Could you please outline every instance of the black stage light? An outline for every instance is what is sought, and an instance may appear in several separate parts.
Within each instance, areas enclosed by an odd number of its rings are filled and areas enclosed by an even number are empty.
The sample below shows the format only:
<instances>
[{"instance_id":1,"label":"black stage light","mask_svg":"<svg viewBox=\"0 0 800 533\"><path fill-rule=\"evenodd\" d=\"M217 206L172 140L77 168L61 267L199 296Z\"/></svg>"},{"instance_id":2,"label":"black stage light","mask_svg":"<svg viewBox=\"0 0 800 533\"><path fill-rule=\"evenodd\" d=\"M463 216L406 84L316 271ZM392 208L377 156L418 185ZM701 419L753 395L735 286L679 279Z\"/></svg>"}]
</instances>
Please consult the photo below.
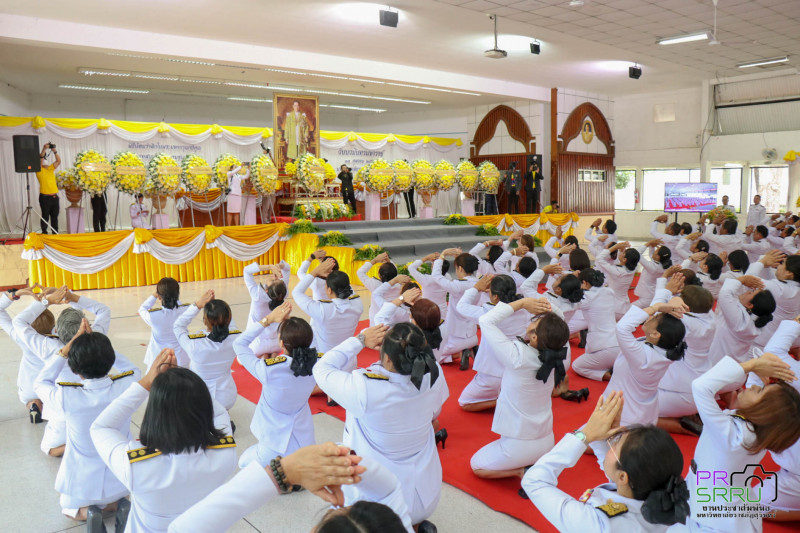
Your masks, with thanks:
<instances>
[{"instance_id":1,"label":"black stage light","mask_svg":"<svg viewBox=\"0 0 800 533\"><path fill-rule=\"evenodd\" d=\"M380 25L390 27L396 28L398 24L398 20L399 16L397 11L380 10Z\"/></svg>"},{"instance_id":2,"label":"black stage light","mask_svg":"<svg viewBox=\"0 0 800 533\"><path fill-rule=\"evenodd\" d=\"M530 43L530 50L532 54L534 54L539 55L541 47L539 42L534 42Z\"/></svg>"},{"instance_id":3,"label":"black stage light","mask_svg":"<svg viewBox=\"0 0 800 533\"><path fill-rule=\"evenodd\" d=\"M633 79L638 79L642 76L642 71L641 67L637 66L632 66L630 67L629 68L629 77Z\"/></svg>"}]
</instances>

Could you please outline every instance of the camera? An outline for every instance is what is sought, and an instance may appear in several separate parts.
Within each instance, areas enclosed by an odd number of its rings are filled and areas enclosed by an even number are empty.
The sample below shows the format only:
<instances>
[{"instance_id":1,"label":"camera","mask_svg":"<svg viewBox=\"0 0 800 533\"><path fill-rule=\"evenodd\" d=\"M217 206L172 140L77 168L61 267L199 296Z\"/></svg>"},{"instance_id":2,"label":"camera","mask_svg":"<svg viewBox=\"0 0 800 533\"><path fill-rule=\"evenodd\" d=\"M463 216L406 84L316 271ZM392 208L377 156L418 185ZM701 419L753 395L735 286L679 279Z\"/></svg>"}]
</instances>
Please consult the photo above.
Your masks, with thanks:
<instances>
[{"instance_id":1,"label":"camera","mask_svg":"<svg viewBox=\"0 0 800 533\"><path fill-rule=\"evenodd\" d=\"M262 142L259 143L262 149L268 154L270 153L270 149Z\"/></svg>"},{"instance_id":2,"label":"camera","mask_svg":"<svg viewBox=\"0 0 800 533\"><path fill-rule=\"evenodd\" d=\"M748 491L758 488L759 499L754 501L767 501L774 502L777 498L778 493L777 480L777 473L770 471L766 471L761 464L749 464L740 472L732 472L730 475L729 487L744 487ZM754 486L750 486L750 482L754 477L759 483ZM763 498L761 495L762 491L764 494ZM748 499L745 501L752 501Z\"/></svg>"},{"instance_id":3,"label":"camera","mask_svg":"<svg viewBox=\"0 0 800 533\"><path fill-rule=\"evenodd\" d=\"M50 142L46 145L52 150L54 150L56 149L56 145L54 143Z\"/></svg>"}]
</instances>

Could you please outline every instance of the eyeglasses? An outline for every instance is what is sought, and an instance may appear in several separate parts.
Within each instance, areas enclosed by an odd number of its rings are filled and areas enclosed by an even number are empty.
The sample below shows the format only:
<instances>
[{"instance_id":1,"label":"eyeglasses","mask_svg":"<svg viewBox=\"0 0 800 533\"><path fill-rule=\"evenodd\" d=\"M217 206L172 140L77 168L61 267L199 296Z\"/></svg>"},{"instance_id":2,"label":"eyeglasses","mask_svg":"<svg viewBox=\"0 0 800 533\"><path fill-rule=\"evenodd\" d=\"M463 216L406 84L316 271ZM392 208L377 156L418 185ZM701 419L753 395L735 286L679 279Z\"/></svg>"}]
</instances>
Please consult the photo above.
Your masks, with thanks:
<instances>
[{"instance_id":1,"label":"eyeglasses","mask_svg":"<svg viewBox=\"0 0 800 533\"><path fill-rule=\"evenodd\" d=\"M617 432L608 438L606 440L610 450L614 456L618 465L621 467L621 462L619 457L617 453L613 447L618 444L621 439L623 435L627 433L628 430L622 429Z\"/></svg>"}]
</instances>

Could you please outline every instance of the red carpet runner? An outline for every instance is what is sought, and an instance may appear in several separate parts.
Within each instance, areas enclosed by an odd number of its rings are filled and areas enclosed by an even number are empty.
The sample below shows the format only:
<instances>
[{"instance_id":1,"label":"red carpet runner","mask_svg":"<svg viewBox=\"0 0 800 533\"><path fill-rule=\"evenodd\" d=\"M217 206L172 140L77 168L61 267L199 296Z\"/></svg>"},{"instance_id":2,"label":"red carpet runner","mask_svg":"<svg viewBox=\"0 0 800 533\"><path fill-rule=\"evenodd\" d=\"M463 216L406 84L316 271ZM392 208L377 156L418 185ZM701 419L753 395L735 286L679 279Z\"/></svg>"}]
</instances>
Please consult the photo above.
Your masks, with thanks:
<instances>
[{"instance_id":1,"label":"red carpet runner","mask_svg":"<svg viewBox=\"0 0 800 533\"><path fill-rule=\"evenodd\" d=\"M521 483L518 478L502 480L484 480L473 475L470 465L470 458L481 447L498 438L491 430L493 412L468 413L460 409L457 399L474 375L473 371L459 371L457 364L443 365L450 394L439 419L442 427L447 428L449 435L445 450L439 450L445 481L479 499L491 508L519 519L541 532L556 532L555 528L527 501L516 495ZM566 433L576 429L586 422L600 394L605 390L606 384L582 378L569 369L570 389L588 387L591 393L588 401L579 404L558 399L553 399L554 431L556 442ZM559 478L559 488L577 499L586 489L608 482L595 457L584 455L574 468L566 470ZM234 378L241 396L255 403L260 398L261 384L234 361ZM344 420L346 411L339 407L328 407L323 396L314 396L309 400L313 414L324 412ZM685 461L684 476L692 458L697 439L689 436L673 435L683 453ZM790 526L764 523L764 531L771 533L797 532L797 522ZM364 349L359 355L359 367L367 367L379 358L376 351ZM776 471L777 467L768 456L764 463L768 470ZM584 352L573 344L571 351L573 359ZM369 321L361 321L358 331L369 325Z\"/></svg>"}]
</instances>

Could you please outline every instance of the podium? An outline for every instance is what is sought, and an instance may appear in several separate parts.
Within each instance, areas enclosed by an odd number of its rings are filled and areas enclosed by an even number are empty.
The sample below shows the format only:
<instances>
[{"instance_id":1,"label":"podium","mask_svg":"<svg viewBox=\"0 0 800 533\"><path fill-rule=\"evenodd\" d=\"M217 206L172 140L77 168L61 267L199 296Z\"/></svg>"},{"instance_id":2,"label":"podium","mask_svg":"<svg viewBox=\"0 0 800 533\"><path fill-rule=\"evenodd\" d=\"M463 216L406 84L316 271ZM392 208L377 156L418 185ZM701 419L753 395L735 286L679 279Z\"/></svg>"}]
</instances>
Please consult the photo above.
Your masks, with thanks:
<instances>
[{"instance_id":1,"label":"podium","mask_svg":"<svg viewBox=\"0 0 800 533\"><path fill-rule=\"evenodd\" d=\"M153 214L151 218L151 225L153 229L169 229L169 214L164 214L158 213L160 214Z\"/></svg>"},{"instance_id":2,"label":"podium","mask_svg":"<svg viewBox=\"0 0 800 533\"><path fill-rule=\"evenodd\" d=\"M434 218L433 213L433 207L431 206L423 206L420 210L420 218L425 219L430 219Z\"/></svg>"},{"instance_id":3,"label":"podium","mask_svg":"<svg viewBox=\"0 0 800 533\"><path fill-rule=\"evenodd\" d=\"M85 232L84 215L84 210L80 207L66 207L67 227L67 233L72 234Z\"/></svg>"}]
</instances>

